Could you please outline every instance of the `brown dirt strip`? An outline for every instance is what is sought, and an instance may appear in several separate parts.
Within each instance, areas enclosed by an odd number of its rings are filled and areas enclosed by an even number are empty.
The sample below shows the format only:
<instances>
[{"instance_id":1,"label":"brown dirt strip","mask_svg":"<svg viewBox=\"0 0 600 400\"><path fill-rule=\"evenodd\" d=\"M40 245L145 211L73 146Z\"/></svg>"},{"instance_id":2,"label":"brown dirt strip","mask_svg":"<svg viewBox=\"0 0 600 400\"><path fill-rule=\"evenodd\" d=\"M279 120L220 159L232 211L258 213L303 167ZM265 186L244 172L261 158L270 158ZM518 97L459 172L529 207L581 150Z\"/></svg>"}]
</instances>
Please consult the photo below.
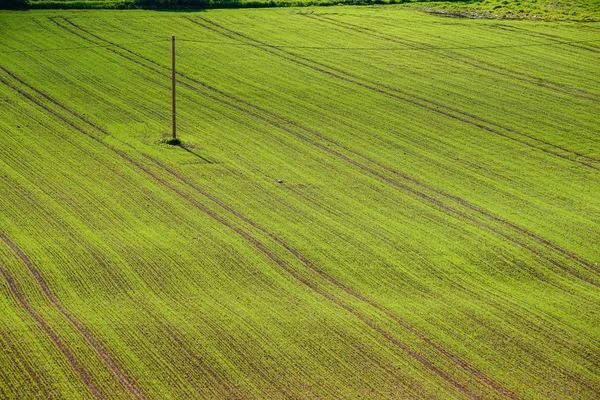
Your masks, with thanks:
<instances>
[{"instance_id":1,"label":"brown dirt strip","mask_svg":"<svg viewBox=\"0 0 600 400\"><path fill-rule=\"evenodd\" d=\"M248 111L244 109L226 102L220 99L202 92L200 93L210 98L246 113L288 132L305 140L307 140L318 147L326 151L331 152L331 149L323 146L304 137L277 124L275 124L259 115ZM184 75L178 74L197 83L204 87L223 95L233 99L234 100L251 106L251 105L241 100L236 99L224 93L201 82L196 81L192 78L188 78ZM571 273L569 269L561 265L557 262L549 259L527 246L525 248L530 251L548 261L566 272ZM116 53L140 65L162 74L162 72L154 68L147 66L132 58L119 53ZM580 279L586 280L586 282L596 285L595 282L587 280L575 272L574 276ZM184 83L180 83L194 91L198 91L198 89ZM352 164L354 162L341 154L334 151L337 154L343 158L350 161ZM131 51L127 50L130 53L141 58L145 58ZM504 237L516 243L519 243L505 235L501 234ZM150 60L154 64L160 67L160 64ZM323 272L319 270L318 274L323 274ZM492 231L499 233L498 231L492 229ZM383 179L389 182L386 178L381 178ZM469 368L465 363L466 368ZM398 184L392 183L396 186ZM304 262L303 258L300 259Z\"/></svg>"},{"instance_id":2,"label":"brown dirt strip","mask_svg":"<svg viewBox=\"0 0 600 400\"><path fill-rule=\"evenodd\" d=\"M560 93L598 103L600 103L600 99L595 95L586 91L558 83L547 80L541 83L538 81L538 77L515 71L510 70L481 60L475 60L471 57L456 53L450 51L453 49L438 48L418 42L399 39L395 37L388 36L372 29L343 21L339 21L325 16L311 14L305 16L312 19L356 32L360 32L366 35L380 39L408 46L414 49L422 50L443 52L445 57L472 67L531 84ZM574 93L574 91L581 94Z\"/></svg>"},{"instance_id":3,"label":"brown dirt strip","mask_svg":"<svg viewBox=\"0 0 600 400\"><path fill-rule=\"evenodd\" d=\"M77 373L93 395L100 400L104 398L91 379L65 344L60 339L57 335L41 316L34 310L26 299L16 281L4 268L0 266L0 272L7 281L12 292L19 302L24 310L35 320L38 325L56 345L66 358L69 363ZM21 251L4 235L0 233L0 237L21 259L30 269L30 271L35 271L34 276L46 294L47 295L45 288L38 279L39 275L30 265L29 260L26 259ZM53 296L50 300L56 306Z\"/></svg>"},{"instance_id":4,"label":"brown dirt strip","mask_svg":"<svg viewBox=\"0 0 600 400\"><path fill-rule=\"evenodd\" d=\"M445 116L481 129L493 134L497 135L554 156L600 171L600 167L572 158L549 149L532 144L525 140L501 132L497 129L491 128L490 125L527 139L553 148L573 156L589 159L596 162L600 161L585 155L562 147L535 137L521 133L515 130L439 103L407 93L396 88L370 81L334 67L329 66L292 52L263 42L227 28L201 17L195 19L186 18L191 22L221 35L247 44L286 60L332 77L366 89ZM204 24L197 20L203 20Z\"/></svg>"},{"instance_id":5,"label":"brown dirt strip","mask_svg":"<svg viewBox=\"0 0 600 400\"><path fill-rule=\"evenodd\" d=\"M216 221L227 227L240 236L278 265L300 283L337 305L358 318L380 334L430 371L450 384L472 399L479 399L480 397L474 394L466 387L432 364L420 355L412 350L397 339L392 334L352 307L347 305L335 296L321 289L295 272L282 260L267 249L262 243L240 228L233 225L179 189L173 186L141 165L121 151L103 142L91 134L86 132L55 112L45 106L24 92L3 82L31 101L60 119L76 130L112 151L150 176L157 182L171 190L189 203L209 216ZM142 398L136 390L133 394L138 398ZM61 312L66 313L58 303L54 304L60 308ZM42 277L36 272L36 279ZM42 286L46 293L47 286ZM111 360L112 366L117 367ZM57 301L52 297L53 303ZM67 318L71 319L70 314ZM120 376L124 377L119 371Z\"/></svg>"}]
</instances>

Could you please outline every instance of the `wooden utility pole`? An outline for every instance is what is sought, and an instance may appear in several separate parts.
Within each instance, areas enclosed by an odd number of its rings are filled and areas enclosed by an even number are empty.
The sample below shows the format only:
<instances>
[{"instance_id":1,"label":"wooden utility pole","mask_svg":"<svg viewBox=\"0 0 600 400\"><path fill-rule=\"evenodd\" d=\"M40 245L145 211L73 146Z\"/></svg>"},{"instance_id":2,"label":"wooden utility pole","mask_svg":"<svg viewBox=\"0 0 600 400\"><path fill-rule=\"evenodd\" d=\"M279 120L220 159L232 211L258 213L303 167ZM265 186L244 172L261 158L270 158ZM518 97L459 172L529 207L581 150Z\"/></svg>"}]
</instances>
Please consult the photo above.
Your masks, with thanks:
<instances>
[{"instance_id":1,"label":"wooden utility pole","mask_svg":"<svg viewBox=\"0 0 600 400\"><path fill-rule=\"evenodd\" d=\"M175 57L175 36L173 33L172 38L172 135L173 139L176 139L176 80Z\"/></svg>"}]
</instances>

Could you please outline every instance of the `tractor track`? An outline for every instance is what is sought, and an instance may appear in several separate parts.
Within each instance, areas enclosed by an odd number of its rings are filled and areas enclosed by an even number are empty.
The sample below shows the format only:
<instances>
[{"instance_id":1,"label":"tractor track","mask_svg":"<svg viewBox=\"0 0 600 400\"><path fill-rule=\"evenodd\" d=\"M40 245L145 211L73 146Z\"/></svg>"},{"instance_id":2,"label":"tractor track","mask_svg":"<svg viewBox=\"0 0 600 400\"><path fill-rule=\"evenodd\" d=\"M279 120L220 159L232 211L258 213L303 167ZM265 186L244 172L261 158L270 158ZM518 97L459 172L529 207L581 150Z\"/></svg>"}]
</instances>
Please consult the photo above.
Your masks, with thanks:
<instances>
[{"instance_id":1,"label":"tractor track","mask_svg":"<svg viewBox=\"0 0 600 400\"><path fill-rule=\"evenodd\" d=\"M583 353L587 352L579 345L574 347L564 339L570 334L565 330L559 327L563 322L550 315L540 315L532 312L525 307L486 288L485 284L481 284L476 287L464 285L455 279L447 279L452 287L460 292L468 293L474 298L480 301L488 307L491 307L497 311L499 315L503 313L518 321L529 329L538 333L566 348L571 346L576 352ZM330 213L335 214L339 218L343 218L343 214L338 214L335 209L328 207L324 207L318 202L300 191L291 188L290 190L302 197L305 201ZM570 328L597 345L600 342L595 338L591 337L588 333L573 327ZM387 240L383 237L381 237L388 245L394 248L398 251L404 251L397 244ZM363 231L368 232L374 235L377 233L366 226L356 224L355 226ZM550 323L553 326L551 331L555 335L549 335L547 329L539 328ZM531 315L533 319L526 318L525 315ZM559 286L554 286L559 290L562 290ZM544 362L541 358L537 360Z\"/></svg>"},{"instance_id":2,"label":"tractor track","mask_svg":"<svg viewBox=\"0 0 600 400\"><path fill-rule=\"evenodd\" d=\"M105 399L73 354L57 335L44 319L34 310L26 299L15 279L0 265L0 273L3 275L9 286L11 291L17 299L25 311L35 320L38 325L55 344L94 396L98 399ZM15 244L0 232L0 239L12 249L12 250L29 269L31 273L44 292L46 296L56 308L72 322L74 321L73 317L64 310L56 300L39 274L28 259Z\"/></svg>"},{"instance_id":3,"label":"tractor track","mask_svg":"<svg viewBox=\"0 0 600 400\"><path fill-rule=\"evenodd\" d=\"M36 100L31 96L6 82L1 81L34 103L58 118L77 131L118 155L135 166L148 175L155 181L175 193L180 197L219 223L225 226L244 239L290 275L301 284L353 315L377 332L428 370L456 388L471 399L481 399L468 388L434 365L422 356L400 341L395 336L371 319L365 316L353 307L304 278L287 265L287 263L270 251L259 241L242 229L232 224L181 190L171 185L166 181L149 170L123 152L109 145ZM348 293L356 293L313 266L318 273L323 277L327 276L330 282L337 282L336 286ZM517 399L513 394L494 383L492 387L511 399ZM465 368L466 364L457 362L458 358L452 355L449 359L466 371L475 370L470 367ZM490 379L473 374L486 384L493 383ZM435 345L443 355L450 354L439 345ZM306 260L295 249L293 254L303 258L300 260ZM145 158L150 159L148 155L142 154ZM87 334L86 339L92 337ZM286 249L291 247L286 244ZM434 343L427 339L429 343Z\"/></svg>"},{"instance_id":4,"label":"tractor track","mask_svg":"<svg viewBox=\"0 0 600 400\"><path fill-rule=\"evenodd\" d=\"M343 146L336 142L309 128L304 127L286 118L280 116L272 112L230 95L205 83L178 72L178 75L210 91L256 111L249 110L203 91L187 83L179 81L179 84L206 97L251 116L288 133L335 156L392 185L409 192L452 213L456 214L481 226L531 251L528 247L524 247L515 239L504 234L447 205L432 197L417 191L412 188L393 181L364 165L335 150L321 144L278 123L267 119L263 114L311 134L371 163L408 182L433 192L497 222L513 229L533 239L584 266L588 269L600 274L600 269L572 252L565 250L548 240L495 215L488 212L464 199L447 193L425 184L414 178L401 173L376 161L369 157ZM67 20L74 28L79 29L101 40L111 44L162 69L167 68L152 60L117 45L85 30ZM135 63L155 72L167 76L164 72L156 68L148 66L133 58L115 51L115 53ZM556 262L542 257L569 274L569 269ZM89 40L84 36L70 29L64 28L84 39ZM532 251L536 255L540 256L540 252ZM591 281L584 279L589 283L599 286ZM81 116L74 115L85 121ZM577 273L576 278L582 278ZM52 21L61 27L57 22Z\"/></svg>"},{"instance_id":5,"label":"tractor track","mask_svg":"<svg viewBox=\"0 0 600 400\"><path fill-rule=\"evenodd\" d=\"M474 60L470 57L454 52L449 49L439 48L418 42L404 40L384 34L373 29L350 23L343 21L339 21L325 16L312 14L304 16L308 18L355 32L359 32L372 37L407 46L416 49L421 49L444 52L444 57L472 67L524 82L559 93L594 102L600 104L600 99L593 94L580 89L574 88L558 83L546 80L542 83L538 82L538 77L515 71L510 70L481 60Z\"/></svg>"},{"instance_id":6,"label":"tractor track","mask_svg":"<svg viewBox=\"0 0 600 400\"><path fill-rule=\"evenodd\" d=\"M259 40L237 32L201 17L196 19L186 18L191 22L206 29L225 37L250 45L275 56L340 80L386 96L404 102L473 126L498 136L517 142L526 146L580 165L599 171L600 167L589 163L591 162L600 162L600 160L517 131L513 129L481 118L476 116L415 95L410 94L396 88L376 83L331 66L324 64L284 49L273 46ZM501 132L500 129L509 132L517 137ZM578 157L588 161L581 161L572 157ZM553 149L541 147L542 144ZM562 154L556 151L560 151L569 155ZM526 140L539 144L535 145ZM204 23L197 21L201 19Z\"/></svg>"}]
</instances>

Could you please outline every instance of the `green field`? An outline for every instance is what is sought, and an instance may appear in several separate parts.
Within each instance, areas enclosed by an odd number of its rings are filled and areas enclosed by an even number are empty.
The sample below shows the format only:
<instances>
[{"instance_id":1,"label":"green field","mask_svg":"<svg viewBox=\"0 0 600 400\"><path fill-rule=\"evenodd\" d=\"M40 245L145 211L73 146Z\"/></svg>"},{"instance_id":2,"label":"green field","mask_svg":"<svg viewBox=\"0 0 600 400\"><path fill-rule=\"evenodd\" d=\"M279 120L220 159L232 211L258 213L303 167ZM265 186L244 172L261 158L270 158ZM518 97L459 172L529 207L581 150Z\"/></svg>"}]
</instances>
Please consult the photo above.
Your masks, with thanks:
<instances>
[{"instance_id":1,"label":"green field","mask_svg":"<svg viewBox=\"0 0 600 400\"><path fill-rule=\"evenodd\" d=\"M600 384L600 25L590 23L448 18L401 6L185 11L0 11L0 398L5 399L215 399L358 399L598 399ZM171 34L177 35L178 134L184 146L167 146L171 117Z\"/></svg>"},{"instance_id":2,"label":"green field","mask_svg":"<svg viewBox=\"0 0 600 400\"><path fill-rule=\"evenodd\" d=\"M416 0L411 6L433 13L470 18L517 19L548 20L568 20L600 22L600 2L596 0L489 0L447 1L431 2Z\"/></svg>"}]
</instances>

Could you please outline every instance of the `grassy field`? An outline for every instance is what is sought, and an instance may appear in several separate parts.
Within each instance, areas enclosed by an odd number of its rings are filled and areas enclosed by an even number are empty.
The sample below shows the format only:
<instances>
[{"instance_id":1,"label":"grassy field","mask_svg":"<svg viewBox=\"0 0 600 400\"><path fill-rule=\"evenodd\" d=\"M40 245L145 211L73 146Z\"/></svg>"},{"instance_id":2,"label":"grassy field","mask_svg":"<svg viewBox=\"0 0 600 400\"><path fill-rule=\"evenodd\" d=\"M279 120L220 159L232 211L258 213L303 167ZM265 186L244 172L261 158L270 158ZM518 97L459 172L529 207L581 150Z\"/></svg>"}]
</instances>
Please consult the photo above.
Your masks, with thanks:
<instances>
[{"instance_id":1,"label":"grassy field","mask_svg":"<svg viewBox=\"0 0 600 400\"><path fill-rule=\"evenodd\" d=\"M446 15L471 18L516 19L553 20L600 21L600 2L592 0L482 0L480 1L455 1L427 2L415 1L411 6L431 12Z\"/></svg>"},{"instance_id":2,"label":"grassy field","mask_svg":"<svg viewBox=\"0 0 600 400\"><path fill-rule=\"evenodd\" d=\"M395 6L185 12L129 11L42 11L0 12L0 350L0 398L121 399L243 398L596 399L600 390L600 144L600 27L592 23L454 19ZM170 34L177 34L179 147L160 143L170 132Z\"/></svg>"}]
</instances>

